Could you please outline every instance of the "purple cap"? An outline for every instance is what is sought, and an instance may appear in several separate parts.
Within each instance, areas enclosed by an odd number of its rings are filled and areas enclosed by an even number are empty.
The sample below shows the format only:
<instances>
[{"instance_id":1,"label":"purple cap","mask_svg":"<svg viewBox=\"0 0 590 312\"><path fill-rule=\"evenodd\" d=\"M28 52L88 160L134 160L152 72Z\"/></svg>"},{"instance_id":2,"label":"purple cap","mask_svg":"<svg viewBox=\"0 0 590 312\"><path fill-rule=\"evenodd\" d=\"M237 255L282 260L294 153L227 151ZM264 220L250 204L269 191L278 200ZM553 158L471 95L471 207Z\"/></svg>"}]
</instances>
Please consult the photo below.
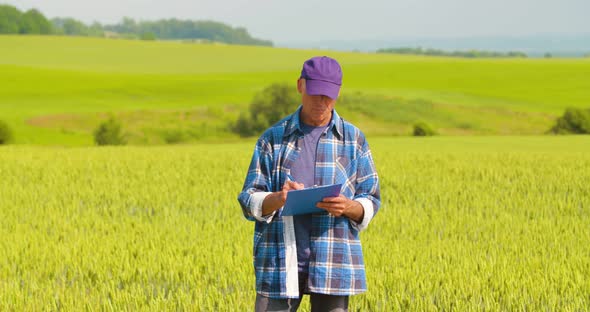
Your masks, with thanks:
<instances>
[{"instance_id":1,"label":"purple cap","mask_svg":"<svg viewBox=\"0 0 590 312\"><path fill-rule=\"evenodd\" d=\"M310 95L324 95L329 97L332 99L337 99L342 82L342 71L338 62L330 57L323 56L321 57L314 57L304 62L300 78L306 79L306 93Z\"/></svg>"}]
</instances>

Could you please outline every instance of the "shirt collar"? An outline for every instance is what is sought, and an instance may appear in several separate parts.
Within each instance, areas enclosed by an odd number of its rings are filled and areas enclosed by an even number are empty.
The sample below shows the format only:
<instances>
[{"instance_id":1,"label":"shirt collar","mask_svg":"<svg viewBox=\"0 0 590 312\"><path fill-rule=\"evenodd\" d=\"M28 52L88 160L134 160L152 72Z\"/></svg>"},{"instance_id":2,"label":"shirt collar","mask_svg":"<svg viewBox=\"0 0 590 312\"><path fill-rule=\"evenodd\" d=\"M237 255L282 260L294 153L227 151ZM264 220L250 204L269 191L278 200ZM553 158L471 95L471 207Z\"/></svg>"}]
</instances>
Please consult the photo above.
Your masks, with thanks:
<instances>
[{"instance_id":1,"label":"shirt collar","mask_svg":"<svg viewBox=\"0 0 590 312\"><path fill-rule=\"evenodd\" d=\"M292 114L290 119L288 121L284 132L284 136L288 136L297 130L298 130L302 133L300 117L300 113L302 106L300 105L296 112ZM341 139L343 135L343 122L334 108L332 112L332 117L330 122L328 126L328 130L333 130Z\"/></svg>"}]
</instances>

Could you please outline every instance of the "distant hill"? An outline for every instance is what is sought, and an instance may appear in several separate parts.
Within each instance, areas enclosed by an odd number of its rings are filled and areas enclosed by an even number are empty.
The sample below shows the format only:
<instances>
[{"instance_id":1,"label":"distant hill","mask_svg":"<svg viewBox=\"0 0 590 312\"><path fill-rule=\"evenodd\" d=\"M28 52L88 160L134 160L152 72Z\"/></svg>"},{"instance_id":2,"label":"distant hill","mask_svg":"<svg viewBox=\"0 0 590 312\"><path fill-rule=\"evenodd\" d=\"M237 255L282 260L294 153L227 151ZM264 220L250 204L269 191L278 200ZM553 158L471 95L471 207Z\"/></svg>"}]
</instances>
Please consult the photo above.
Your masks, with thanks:
<instances>
[{"instance_id":1,"label":"distant hill","mask_svg":"<svg viewBox=\"0 0 590 312\"><path fill-rule=\"evenodd\" d=\"M526 58L527 56L525 53L516 51L503 52L487 51L476 50L462 51L448 51L437 49L425 49L420 47L416 48L408 47L403 47L399 48L393 48L379 49L375 52L380 53L403 54L416 55L437 56L452 57L475 58Z\"/></svg>"},{"instance_id":2,"label":"distant hill","mask_svg":"<svg viewBox=\"0 0 590 312\"><path fill-rule=\"evenodd\" d=\"M274 82L288 82L294 87L304 60L317 55L330 55L341 62L344 73L342 94L336 105L340 115L356 124L369 136L409 135L415 122L424 121L431 125L442 135L509 135L542 134L550 128L567 107L589 108L590 102L590 59L541 59L521 58L499 59L473 59L406 55L275 48L239 45L186 43L178 41L111 40L102 38L54 36L11 36L0 36L0 72L3 78L0 90L0 118L12 127L16 143L59 145L92 145L92 130L111 113L120 119L131 144L159 144L213 140L238 140L236 136L229 132L228 123L236 120L240 113L246 110L254 95Z\"/></svg>"},{"instance_id":3,"label":"distant hill","mask_svg":"<svg viewBox=\"0 0 590 312\"><path fill-rule=\"evenodd\" d=\"M219 22L211 21L201 21L170 19L164 19L153 21L136 21L130 18L124 18L120 23L112 25L105 25L101 28L105 30L123 34L133 34L141 38L145 38L151 36L158 39L196 39L233 44L270 46L274 45L271 41L258 39L252 37L245 28L239 27L234 28L228 25Z\"/></svg>"},{"instance_id":4,"label":"distant hill","mask_svg":"<svg viewBox=\"0 0 590 312\"><path fill-rule=\"evenodd\" d=\"M212 21L201 21L170 19L165 19L154 21L136 21L131 18L124 18L120 23L111 25L102 25L96 22L90 25L84 23L73 18L53 18L50 22L39 10L31 9L23 13L14 6L6 5L0 5L0 34L22 34L83 36L104 37L112 37L149 40L162 39L185 39L198 40L202 42L218 42L232 44L270 46L274 45L271 41L253 38L244 27L232 27L223 23Z\"/></svg>"},{"instance_id":5,"label":"distant hill","mask_svg":"<svg viewBox=\"0 0 590 312\"><path fill-rule=\"evenodd\" d=\"M306 41L282 41L275 44L279 46L295 48L307 48L328 49L348 51L358 50L359 51L370 52L382 49L397 47L425 47L449 51L458 51L481 50L504 52L515 51L520 51L531 57L543 57L547 52L554 56L569 57L580 57L590 53L590 33L585 34L543 35L517 36L490 36L446 38L401 38L362 40L340 40Z\"/></svg>"}]
</instances>

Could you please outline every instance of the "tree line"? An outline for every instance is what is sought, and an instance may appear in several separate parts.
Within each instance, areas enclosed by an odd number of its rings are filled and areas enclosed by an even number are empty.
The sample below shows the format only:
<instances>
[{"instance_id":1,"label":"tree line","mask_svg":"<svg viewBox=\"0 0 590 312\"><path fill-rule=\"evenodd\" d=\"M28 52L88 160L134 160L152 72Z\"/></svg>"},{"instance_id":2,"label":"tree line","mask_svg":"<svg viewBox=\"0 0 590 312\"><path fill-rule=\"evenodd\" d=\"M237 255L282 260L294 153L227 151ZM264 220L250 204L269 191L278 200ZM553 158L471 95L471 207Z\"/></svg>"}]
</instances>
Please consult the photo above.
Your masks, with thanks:
<instances>
[{"instance_id":1,"label":"tree line","mask_svg":"<svg viewBox=\"0 0 590 312\"><path fill-rule=\"evenodd\" d=\"M71 18L54 18L50 20L43 15L39 10L33 9L22 12L14 6L6 5L0 5L0 34L21 34L87 36L103 37L110 36L134 39L152 40L157 39L197 39L203 41L220 42L232 44L272 46L272 41L253 38L244 27L232 27L223 23L212 21L202 21L171 19L164 19L153 21L139 21L126 17L119 24L103 25L97 22L88 25L78 20Z\"/></svg>"},{"instance_id":2,"label":"tree line","mask_svg":"<svg viewBox=\"0 0 590 312\"><path fill-rule=\"evenodd\" d=\"M439 56L457 57L474 58L510 58L515 57L526 58L527 54L517 51L502 52L479 50L457 51L448 51L437 49L417 47L416 48L410 47L400 47L398 48L391 48L379 49L375 52L380 53L409 54L416 55Z\"/></svg>"}]
</instances>

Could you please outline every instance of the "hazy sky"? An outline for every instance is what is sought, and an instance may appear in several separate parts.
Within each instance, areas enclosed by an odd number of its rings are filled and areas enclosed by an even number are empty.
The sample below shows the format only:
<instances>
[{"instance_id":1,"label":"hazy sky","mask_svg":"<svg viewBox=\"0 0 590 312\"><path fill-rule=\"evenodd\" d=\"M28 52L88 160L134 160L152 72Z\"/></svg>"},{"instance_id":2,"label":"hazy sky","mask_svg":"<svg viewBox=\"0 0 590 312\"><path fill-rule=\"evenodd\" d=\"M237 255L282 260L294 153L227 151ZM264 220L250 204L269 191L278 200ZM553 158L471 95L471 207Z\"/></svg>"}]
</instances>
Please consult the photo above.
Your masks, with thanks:
<instances>
[{"instance_id":1,"label":"hazy sky","mask_svg":"<svg viewBox=\"0 0 590 312\"><path fill-rule=\"evenodd\" d=\"M590 0L373 0L320 0L316 1L308 0L290 1L280 0L72 0L0 0L0 3L7 3L22 9L37 8L49 17L73 17L86 22L116 23L124 16L140 19L176 18L200 20L209 19L247 28L253 36L278 42L332 40L383 39L417 37L452 37L578 33L590 34Z\"/></svg>"}]
</instances>

